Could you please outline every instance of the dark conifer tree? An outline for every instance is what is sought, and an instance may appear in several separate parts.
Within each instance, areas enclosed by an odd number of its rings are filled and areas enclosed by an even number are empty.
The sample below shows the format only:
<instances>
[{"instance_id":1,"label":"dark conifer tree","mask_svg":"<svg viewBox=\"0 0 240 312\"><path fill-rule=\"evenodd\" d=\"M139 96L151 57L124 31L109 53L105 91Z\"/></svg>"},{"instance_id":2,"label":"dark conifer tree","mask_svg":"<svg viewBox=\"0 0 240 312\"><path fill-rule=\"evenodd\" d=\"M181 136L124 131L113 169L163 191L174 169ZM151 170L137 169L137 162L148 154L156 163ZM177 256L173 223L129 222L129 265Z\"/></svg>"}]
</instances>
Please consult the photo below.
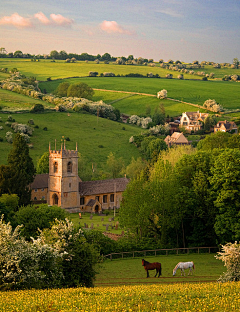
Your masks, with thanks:
<instances>
[{"instance_id":1,"label":"dark conifer tree","mask_svg":"<svg viewBox=\"0 0 240 312\"><path fill-rule=\"evenodd\" d=\"M29 154L29 149L23 137L19 134L17 134L13 142L13 146L8 156L8 165L0 170L3 174L4 180L1 187L0 192L3 193L2 191L6 192L10 194L17 194L19 198L19 205L26 205L30 203L31 196L31 192L30 185L34 180L35 170L34 165L32 159Z\"/></svg>"}]
</instances>

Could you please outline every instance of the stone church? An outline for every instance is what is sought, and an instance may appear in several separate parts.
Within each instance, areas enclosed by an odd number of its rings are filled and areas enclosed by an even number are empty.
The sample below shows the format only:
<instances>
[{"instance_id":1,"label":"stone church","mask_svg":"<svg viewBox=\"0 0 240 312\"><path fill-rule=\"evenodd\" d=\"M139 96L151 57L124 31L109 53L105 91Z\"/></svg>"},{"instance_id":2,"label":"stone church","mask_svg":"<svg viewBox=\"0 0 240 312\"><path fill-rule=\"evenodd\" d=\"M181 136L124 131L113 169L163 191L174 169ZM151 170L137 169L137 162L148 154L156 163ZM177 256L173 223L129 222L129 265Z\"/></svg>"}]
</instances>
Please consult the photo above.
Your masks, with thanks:
<instances>
[{"instance_id":1,"label":"stone church","mask_svg":"<svg viewBox=\"0 0 240 312\"><path fill-rule=\"evenodd\" d=\"M40 174L36 175L34 181L31 185L31 200L33 204L48 203L48 205L56 205L64 209L69 212L84 212L99 213L109 209L120 208L120 203L122 198L122 194L126 187L130 179L125 178L91 181L82 181L78 175L78 150L76 144L76 150L67 150L65 145L61 144L61 150L56 150L56 145L54 151L49 144L49 174Z\"/></svg>"}]
</instances>

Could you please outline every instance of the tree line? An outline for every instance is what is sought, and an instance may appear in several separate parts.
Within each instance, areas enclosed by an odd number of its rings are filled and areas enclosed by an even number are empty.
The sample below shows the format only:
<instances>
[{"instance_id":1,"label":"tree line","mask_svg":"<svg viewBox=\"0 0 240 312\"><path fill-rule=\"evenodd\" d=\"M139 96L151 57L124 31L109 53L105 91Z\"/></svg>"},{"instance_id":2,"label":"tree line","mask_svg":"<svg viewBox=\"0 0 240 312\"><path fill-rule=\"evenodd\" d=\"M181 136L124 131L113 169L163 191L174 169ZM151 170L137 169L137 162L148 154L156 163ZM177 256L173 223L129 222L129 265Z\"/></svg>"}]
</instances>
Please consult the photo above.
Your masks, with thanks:
<instances>
[{"instance_id":1,"label":"tree line","mask_svg":"<svg viewBox=\"0 0 240 312\"><path fill-rule=\"evenodd\" d=\"M202 246L214 246L220 243L224 243L240 239L240 229L239 225L240 217L239 191L240 183L238 178L240 170L240 135L219 132L208 136L199 142L196 149L188 146L174 147L161 152L156 161L151 161L145 169L141 171L137 178L131 180L123 194L123 198L120 210L120 224L135 234L139 239L148 238L154 241L159 248Z\"/></svg>"}]
</instances>

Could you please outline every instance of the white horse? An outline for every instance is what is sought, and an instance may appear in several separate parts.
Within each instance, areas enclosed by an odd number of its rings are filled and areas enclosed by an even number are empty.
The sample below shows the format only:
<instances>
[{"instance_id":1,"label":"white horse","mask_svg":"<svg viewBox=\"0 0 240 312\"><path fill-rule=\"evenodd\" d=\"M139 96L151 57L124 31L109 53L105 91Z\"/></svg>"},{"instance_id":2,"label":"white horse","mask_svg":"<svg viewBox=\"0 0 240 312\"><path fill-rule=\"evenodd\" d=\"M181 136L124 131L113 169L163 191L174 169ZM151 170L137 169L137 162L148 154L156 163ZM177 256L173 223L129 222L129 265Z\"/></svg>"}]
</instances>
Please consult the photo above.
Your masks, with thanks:
<instances>
[{"instance_id":1,"label":"white horse","mask_svg":"<svg viewBox=\"0 0 240 312\"><path fill-rule=\"evenodd\" d=\"M181 269L181 277L183 272L184 273L184 277L185 275L184 269L189 269L189 271L188 275L193 272L191 271L196 268L195 267L193 261L189 262L179 262L175 267L173 270L173 276L175 276L177 269Z\"/></svg>"}]
</instances>

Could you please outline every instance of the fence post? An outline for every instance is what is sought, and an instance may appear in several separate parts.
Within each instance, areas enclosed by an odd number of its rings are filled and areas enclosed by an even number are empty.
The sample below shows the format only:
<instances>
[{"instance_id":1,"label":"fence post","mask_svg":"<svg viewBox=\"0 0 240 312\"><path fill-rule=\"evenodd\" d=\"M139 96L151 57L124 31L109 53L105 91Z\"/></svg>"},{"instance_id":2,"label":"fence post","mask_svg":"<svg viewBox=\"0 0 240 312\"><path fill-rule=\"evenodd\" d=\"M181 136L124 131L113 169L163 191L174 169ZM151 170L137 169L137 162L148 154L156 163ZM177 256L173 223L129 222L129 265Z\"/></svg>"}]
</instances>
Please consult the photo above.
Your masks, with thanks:
<instances>
[{"instance_id":1,"label":"fence post","mask_svg":"<svg viewBox=\"0 0 240 312\"><path fill-rule=\"evenodd\" d=\"M134 250L133 252L133 259L134 257Z\"/></svg>"},{"instance_id":2,"label":"fence post","mask_svg":"<svg viewBox=\"0 0 240 312\"><path fill-rule=\"evenodd\" d=\"M123 251L122 253L122 259L123 257Z\"/></svg>"},{"instance_id":3,"label":"fence post","mask_svg":"<svg viewBox=\"0 0 240 312\"><path fill-rule=\"evenodd\" d=\"M155 251L155 258L156 256L156 249Z\"/></svg>"},{"instance_id":4,"label":"fence post","mask_svg":"<svg viewBox=\"0 0 240 312\"><path fill-rule=\"evenodd\" d=\"M112 262L112 254L110 254L110 259Z\"/></svg>"}]
</instances>

